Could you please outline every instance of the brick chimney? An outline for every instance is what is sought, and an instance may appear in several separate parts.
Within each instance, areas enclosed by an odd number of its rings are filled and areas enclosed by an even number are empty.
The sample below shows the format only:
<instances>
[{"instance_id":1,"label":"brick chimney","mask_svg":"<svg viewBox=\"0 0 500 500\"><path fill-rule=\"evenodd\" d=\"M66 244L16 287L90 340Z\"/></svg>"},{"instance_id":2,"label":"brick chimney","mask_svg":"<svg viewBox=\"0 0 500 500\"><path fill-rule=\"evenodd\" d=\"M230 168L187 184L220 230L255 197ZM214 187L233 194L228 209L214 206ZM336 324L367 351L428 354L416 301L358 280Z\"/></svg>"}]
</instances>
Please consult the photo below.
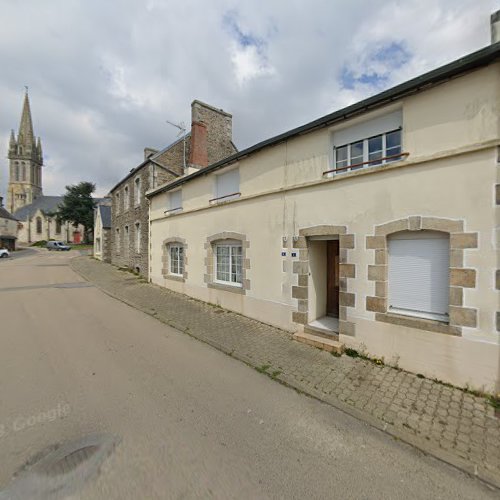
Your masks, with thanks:
<instances>
[{"instance_id":1,"label":"brick chimney","mask_svg":"<svg viewBox=\"0 0 500 500\"><path fill-rule=\"evenodd\" d=\"M194 121L193 119L191 129L191 139L189 161L189 166L199 169L208 166L207 130L207 125L201 121Z\"/></svg>"}]
</instances>

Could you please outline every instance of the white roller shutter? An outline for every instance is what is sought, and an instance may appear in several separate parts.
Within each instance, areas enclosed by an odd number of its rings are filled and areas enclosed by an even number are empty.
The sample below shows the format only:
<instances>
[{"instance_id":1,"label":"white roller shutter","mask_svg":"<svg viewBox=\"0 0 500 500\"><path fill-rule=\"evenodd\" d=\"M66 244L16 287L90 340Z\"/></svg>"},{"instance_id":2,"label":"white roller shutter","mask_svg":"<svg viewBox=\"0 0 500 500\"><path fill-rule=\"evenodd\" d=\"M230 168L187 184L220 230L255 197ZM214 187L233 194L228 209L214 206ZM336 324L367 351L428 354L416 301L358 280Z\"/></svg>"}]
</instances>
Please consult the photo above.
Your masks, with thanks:
<instances>
[{"instance_id":1,"label":"white roller shutter","mask_svg":"<svg viewBox=\"0 0 500 500\"><path fill-rule=\"evenodd\" d=\"M172 210L181 209L182 207L182 190L176 190L178 191L173 191L169 193L169 209Z\"/></svg>"},{"instance_id":2,"label":"white roller shutter","mask_svg":"<svg viewBox=\"0 0 500 500\"><path fill-rule=\"evenodd\" d=\"M338 130L334 131L333 139L334 145L336 147L351 143L391 131L402 127L402 110L398 110L389 114L381 116L371 120L367 121Z\"/></svg>"},{"instance_id":3,"label":"white roller shutter","mask_svg":"<svg viewBox=\"0 0 500 500\"><path fill-rule=\"evenodd\" d=\"M239 192L239 169L235 169L230 171L216 176L216 198L220 198L225 197L229 195L233 195Z\"/></svg>"},{"instance_id":4,"label":"white roller shutter","mask_svg":"<svg viewBox=\"0 0 500 500\"><path fill-rule=\"evenodd\" d=\"M389 299L388 304L390 309L436 319L444 319L448 316L449 293L449 238L442 233L423 232L419 233L401 233L389 238L388 242L389 258L389 270L388 277Z\"/></svg>"}]
</instances>

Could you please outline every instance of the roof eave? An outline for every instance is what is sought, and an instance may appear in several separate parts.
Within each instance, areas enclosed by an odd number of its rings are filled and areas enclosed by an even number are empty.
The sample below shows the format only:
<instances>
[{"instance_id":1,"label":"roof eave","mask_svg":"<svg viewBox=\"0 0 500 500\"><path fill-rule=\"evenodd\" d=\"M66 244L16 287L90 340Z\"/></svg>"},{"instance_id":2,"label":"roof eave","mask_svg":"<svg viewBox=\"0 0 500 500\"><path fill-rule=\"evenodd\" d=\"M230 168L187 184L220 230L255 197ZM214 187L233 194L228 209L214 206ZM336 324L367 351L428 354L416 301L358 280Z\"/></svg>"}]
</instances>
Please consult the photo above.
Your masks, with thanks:
<instances>
[{"instance_id":1,"label":"roof eave","mask_svg":"<svg viewBox=\"0 0 500 500\"><path fill-rule=\"evenodd\" d=\"M149 198L160 193L174 188L202 175L206 174L230 164L267 147L274 146L291 138L300 135L325 127L375 108L379 107L432 86L491 63L500 57L500 41L454 61L382 92L334 112L249 147L203 169L152 190L145 195Z\"/></svg>"}]
</instances>

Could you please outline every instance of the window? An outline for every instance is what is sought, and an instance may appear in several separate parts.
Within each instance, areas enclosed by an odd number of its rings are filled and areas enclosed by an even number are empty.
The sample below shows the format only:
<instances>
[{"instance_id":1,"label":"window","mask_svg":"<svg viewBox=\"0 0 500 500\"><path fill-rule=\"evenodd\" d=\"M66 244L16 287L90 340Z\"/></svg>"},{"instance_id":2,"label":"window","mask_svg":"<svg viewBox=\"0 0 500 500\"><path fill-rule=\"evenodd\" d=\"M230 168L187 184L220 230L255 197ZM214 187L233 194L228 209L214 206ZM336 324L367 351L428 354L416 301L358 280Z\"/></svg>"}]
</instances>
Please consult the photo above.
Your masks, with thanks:
<instances>
[{"instance_id":1,"label":"window","mask_svg":"<svg viewBox=\"0 0 500 500\"><path fill-rule=\"evenodd\" d=\"M335 163L335 168L344 171L356 170L360 168L373 166L400 160L402 151L401 144L401 130L395 130L390 132L382 134L349 144L336 147L334 151ZM347 167L352 166L352 168Z\"/></svg>"},{"instance_id":2,"label":"window","mask_svg":"<svg viewBox=\"0 0 500 500\"><path fill-rule=\"evenodd\" d=\"M18 181L20 180L20 168L18 163L16 161L15 168L15 180Z\"/></svg>"},{"instance_id":3,"label":"window","mask_svg":"<svg viewBox=\"0 0 500 500\"><path fill-rule=\"evenodd\" d=\"M231 243L225 242L216 244L215 251L215 281L233 285L242 285L242 247L240 242Z\"/></svg>"},{"instance_id":4,"label":"window","mask_svg":"<svg viewBox=\"0 0 500 500\"><path fill-rule=\"evenodd\" d=\"M225 201L236 198L240 196L239 189L240 180L239 175L239 169L233 169L233 170L217 175L216 174L215 197L212 201L219 201L217 200Z\"/></svg>"},{"instance_id":5,"label":"window","mask_svg":"<svg viewBox=\"0 0 500 500\"><path fill-rule=\"evenodd\" d=\"M167 211L172 211L181 210L182 208L182 190L175 190L177 191L170 192L168 198L169 206Z\"/></svg>"},{"instance_id":6,"label":"window","mask_svg":"<svg viewBox=\"0 0 500 500\"><path fill-rule=\"evenodd\" d=\"M61 221L57 219L56 220L56 226L55 230L56 234L60 234L61 232Z\"/></svg>"},{"instance_id":7,"label":"window","mask_svg":"<svg viewBox=\"0 0 500 500\"><path fill-rule=\"evenodd\" d=\"M101 249L101 240L100 238L96 238L96 252L99 253L100 253Z\"/></svg>"},{"instance_id":8,"label":"window","mask_svg":"<svg viewBox=\"0 0 500 500\"><path fill-rule=\"evenodd\" d=\"M116 243L115 241L116 254L120 254L120 248L121 244L120 235L120 229L118 228L116 228Z\"/></svg>"},{"instance_id":9,"label":"window","mask_svg":"<svg viewBox=\"0 0 500 500\"><path fill-rule=\"evenodd\" d=\"M140 178L136 178L134 182L134 196L135 204L138 205L140 204L141 200L141 180Z\"/></svg>"},{"instance_id":10,"label":"window","mask_svg":"<svg viewBox=\"0 0 500 500\"><path fill-rule=\"evenodd\" d=\"M37 234L41 234L42 232L42 221L41 217L37 217L36 220L36 230Z\"/></svg>"},{"instance_id":11,"label":"window","mask_svg":"<svg viewBox=\"0 0 500 500\"><path fill-rule=\"evenodd\" d=\"M116 213L119 213L120 211L120 193L116 193L116 198L115 196L116 204Z\"/></svg>"},{"instance_id":12,"label":"window","mask_svg":"<svg viewBox=\"0 0 500 500\"><path fill-rule=\"evenodd\" d=\"M389 293L388 298L389 311L436 320L448 321L449 289L449 238L447 234L429 231L416 232L403 232L394 234L388 238L389 265L388 280Z\"/></svg>"},{"instance_id":13,"label":"window","mask_svg":"<svg viewBox=\"0 0 500 500\"><path fill-rule=\"evenodd\" d=\"M136 223L135 226L135 248L137 253L140 253L141 249L141 238L140 223Z\"/></svg>"},{"instance_id":14,"label":"window","mask_svg":"<svg viewBox=\"0 0 500 500\"><path fill-rule=\"evenodd\" d=\"M23 161L22 168L22 181L26 181L26 167L24 162Z\"/></svg>"},{"instance_id":15,"label":"window","mask_svg":"<svg viewBox=\"0 0 500 500\"><path fill-rule=\"evenodd\" d=\"M129 190L128 186L125 186L124 191L124 210L128 210L129 206L130 199L129 194Z\"/></svg>"},{"instance_id":16,"label":"window","mask_svg":"<svg viewBox=\"0 0 500 500\"><path fill-rule=\"evenodd\" d=\"M402 147L402 111L398 110L378 117L363 121L354 125L338 129L333 132L333 160L334 168L343 172L381 164L401 159Z\"/></svg>"},{"instance_id":17,"label":"window","mask_svg":"<svg viewBox=\"0 0 500 500\"><path fill-rule=\"evenodd\" d=\"M182 276L184 272L184 249L183 245L179 244L172 244L169 246L170 268L170 274Z\"/></svg>"}]
</instances>

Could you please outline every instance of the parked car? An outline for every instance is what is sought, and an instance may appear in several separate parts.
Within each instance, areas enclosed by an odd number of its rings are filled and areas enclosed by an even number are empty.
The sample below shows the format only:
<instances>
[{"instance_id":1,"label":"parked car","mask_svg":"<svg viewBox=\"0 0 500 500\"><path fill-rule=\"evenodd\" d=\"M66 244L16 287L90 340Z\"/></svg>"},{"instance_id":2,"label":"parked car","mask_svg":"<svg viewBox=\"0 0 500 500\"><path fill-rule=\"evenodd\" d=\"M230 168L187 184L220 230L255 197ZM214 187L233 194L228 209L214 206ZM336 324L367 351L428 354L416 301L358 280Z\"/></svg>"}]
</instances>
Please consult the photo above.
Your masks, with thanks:
<instances>
[{"instance_id":1,"label":"parked car","mask_svg":"<svg viewBox=\"0 0 500 500\"><path fill-rule=\"evenodd\" d=\"M10 256L10 254L8 250L6 249L0 249L0 258L6 258Z\"/></svg>"},{"instance_id":2,"label":"parked car","mask_svg":"<svg viewBox=\"0 0 500 500\"><path fill-rule=\"evenodd\" d=\"M46 247L49 251L53 250L58 251L68 251L72 248L71 247L60 241L48 241Z\"/></svg>"}]
</instances>

